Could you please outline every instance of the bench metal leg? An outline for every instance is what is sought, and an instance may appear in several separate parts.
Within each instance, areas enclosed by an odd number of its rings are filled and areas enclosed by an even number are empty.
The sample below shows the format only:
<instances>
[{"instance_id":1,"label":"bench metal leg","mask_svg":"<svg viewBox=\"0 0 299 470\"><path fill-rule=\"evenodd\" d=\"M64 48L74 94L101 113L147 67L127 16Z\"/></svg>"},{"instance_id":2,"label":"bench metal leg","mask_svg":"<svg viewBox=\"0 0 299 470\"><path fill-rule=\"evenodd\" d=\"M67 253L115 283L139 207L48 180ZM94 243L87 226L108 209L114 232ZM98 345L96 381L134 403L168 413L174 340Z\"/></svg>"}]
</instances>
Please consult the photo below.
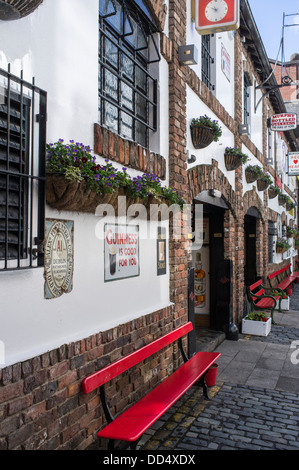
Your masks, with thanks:
<instances>
[{"instance_id":1,"label":"bench metal leg","mask_svg":"<svg viewBox=\"0 0 299 470\"><path fill-rule=\"evenodd\" d=\"M207 400L211 401L211 397L209 395L208 388L205 381L205 376L207 374L204 374L204 376L201 377L199 381L199 386L200 384L203 388L203 392L204 396Z\"/></svg>"}]
</instances>

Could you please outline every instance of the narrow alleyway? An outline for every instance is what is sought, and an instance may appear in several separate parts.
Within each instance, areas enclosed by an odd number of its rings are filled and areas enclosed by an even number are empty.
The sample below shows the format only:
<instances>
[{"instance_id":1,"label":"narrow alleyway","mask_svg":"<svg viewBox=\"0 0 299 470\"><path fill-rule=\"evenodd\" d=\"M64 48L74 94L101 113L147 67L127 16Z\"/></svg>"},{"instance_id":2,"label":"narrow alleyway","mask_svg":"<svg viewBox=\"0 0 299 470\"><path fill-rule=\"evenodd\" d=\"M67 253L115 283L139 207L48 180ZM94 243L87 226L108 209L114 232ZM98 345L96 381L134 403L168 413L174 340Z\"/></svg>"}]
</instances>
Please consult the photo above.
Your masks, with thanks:
<instances>
[{"instance_id":1,"label":"narrow alleyway","mask_svg":"<svg viewBox=\"0 0 299 470\"><path fill-rule=\"evenodd\" d=\"M299 341L299 285L296 284L291 301L291 311L277 315L277 325L273 326L268 337L245 336L241 335L238 342L225 341L216 349L222 353L219 363L219 372L216 386L211 389L212 401L203 400L201 388L194 387L159 421L151 428L141 444L140 449L147 450L242 450L299 450L299 365L291 362L291 354L296 350L291 348L292 341Z\"/></svg>"}]
</instances>

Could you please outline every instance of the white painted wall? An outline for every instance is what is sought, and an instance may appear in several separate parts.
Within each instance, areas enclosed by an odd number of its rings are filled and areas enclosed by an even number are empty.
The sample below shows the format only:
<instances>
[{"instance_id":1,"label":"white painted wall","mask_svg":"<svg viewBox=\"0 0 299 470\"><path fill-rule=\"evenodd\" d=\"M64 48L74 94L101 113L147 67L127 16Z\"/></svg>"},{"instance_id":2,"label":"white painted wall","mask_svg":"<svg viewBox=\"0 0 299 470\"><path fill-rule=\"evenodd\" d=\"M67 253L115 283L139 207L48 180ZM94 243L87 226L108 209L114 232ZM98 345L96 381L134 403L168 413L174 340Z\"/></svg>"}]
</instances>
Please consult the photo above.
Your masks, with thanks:
<instances>
[{"instance_id":1,"label":"white painted wall","mask_svg":"<svg viewBox=\"0 0 299 470\"><path fill-rule=\"evenodd\" d=\"M226 170L224 159L224 152L226 147L234 147L234 137L232 133L218 118L198 97L188 86L187 88L187 149L189 153L189 156L194 155L196 158L196 162L188 165L188 169L193 167L193 166L206 164L211 166L213 158L218 161L218 167L225 175L234 190L235 186L235 172ZM203 149L195 149L192 143L190 129L190 125L193 118L199 117L206 114L213 120L217 120L222 129L222 135L218 141L219 142L213 142L207 147Z\"/></svg>"},{"instance_id":2,"label":"white painted wall","mask_svg":"<svg viewBox=\"0 0 299 470\"><path fill-rule=\"evenodd\" d=\"M74 268L73 291L53 300L44 300L44 268L10 272L0 272L0 339L5 345L6 366L29 358L59 346L85 337L96 332L105 330L169 305L169 274L156 277L156 239L140 239L140 277L104 283L103 240L98 239L95 231L99 219L93 215L71 212L58 212L47 206L45 217L74 220ZM0 24L0 67L6 69L11 62L11 73L18 75L23 68L25 80L30 81L34 75L38 86L48 92L47 142L53 142L60 138L82 142L93 146L93 125L98 119L98 0L88 0L88 4L80 0L46 0L33 14L21 20ZM168 159L168 121L160 119L163 130L159 137L159 144ZM163 97L161 115L164 116L168 97L168 79L164 77L160 84L160 92ZM166 62L162 60L163 78L166 72ZM140 230L144 234L145 222L140 222Z\"/></svg>"}]
</instances>

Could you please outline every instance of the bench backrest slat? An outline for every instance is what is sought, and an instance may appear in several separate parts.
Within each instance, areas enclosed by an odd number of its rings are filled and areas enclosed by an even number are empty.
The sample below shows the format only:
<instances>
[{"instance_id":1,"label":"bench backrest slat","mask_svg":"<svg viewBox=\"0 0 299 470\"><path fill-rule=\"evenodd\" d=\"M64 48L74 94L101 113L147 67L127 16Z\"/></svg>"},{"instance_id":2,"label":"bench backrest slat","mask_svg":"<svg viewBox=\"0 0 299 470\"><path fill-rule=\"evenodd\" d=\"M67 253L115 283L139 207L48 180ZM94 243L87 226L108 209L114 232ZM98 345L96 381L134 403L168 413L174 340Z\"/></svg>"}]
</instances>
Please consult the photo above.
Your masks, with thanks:
<instances>
[{"instance_id":1,"label":"bench backrest slat","mask_svg":"<svg viewBox=\"0 0 299 470\"><path fill-rule=\"evenodd\" d=\"M272 279L285 271L292 266L291 265L290 263L289 265L288 265L285 267L273 273L268 276L269 279Z\"/></svg>"},{"instance_id":2,"label":"bench backrest slat","mask_svg":"<svg viewBox=\"0 0 299 470\"><path fill-rule=\"evenodd\" d=\"M85 378L82 383L82 387L83 393L88 393L109 381L145 359L149 357L163 348L185 335L193 329L193 323L189 322L167 334L131 353L109 365Z\"/></svg>"},{"instance_id":3,"label":"bench backrest slat","mask_svg":"<svg viewBox=\"0 0 299 470\"><path fill-rule=\"evenodd\" d=\"M262 284L262 279L260 279L260 280L256 282L250 286L249 285L249 290L252 291Z\"/></svg>"},{"instance_id":4,"label":"bench backrest slat","mask_svg":"<svg viewBox=\"0 0 299 470\"><path fill-rule=\"evenodd\" d=\"M265 293L264 289L261 289L260 291L253 293L252 292L252 296L261 296Z\"/></svg>"}]
</instances>

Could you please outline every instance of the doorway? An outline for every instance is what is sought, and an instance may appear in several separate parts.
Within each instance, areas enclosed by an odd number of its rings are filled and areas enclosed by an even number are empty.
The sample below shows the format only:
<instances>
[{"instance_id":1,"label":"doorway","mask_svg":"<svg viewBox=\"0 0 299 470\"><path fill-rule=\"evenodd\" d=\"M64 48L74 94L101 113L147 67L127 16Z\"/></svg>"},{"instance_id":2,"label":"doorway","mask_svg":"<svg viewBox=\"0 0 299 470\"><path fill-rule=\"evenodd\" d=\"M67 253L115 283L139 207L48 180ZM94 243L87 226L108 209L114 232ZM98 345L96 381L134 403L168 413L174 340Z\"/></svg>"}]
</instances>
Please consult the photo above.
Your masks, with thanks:
<instances>
[{"instance_id":1,"label":"doorway","mask_svg":"<svg viewBox=\"0 0 299 470\"><path fill-rule=\"evenodd\" d=\"M244 221L244 245L245 243L244 252L245 259L244 262L244 275L245 285L248 286L254 283L257 279L257 273L256 250L256 230L257 222L256 224L257 217L246 213Z\"/></svg>"},{"instance_id":2,"label":"doorway","mask_svg":"<svg viewBox=\"0 0 299 470\"><path fill-rule=\"evenodd\" d=\"M194 312L195 326L224 331L225 327L229 324L229 320L231 300L231 265L230 261L224 259L224 215L228 207L222 198L210 198L203 192L195 199L195 205L199 200L203 205L203 244L199 250L193 250L192 255L192 264L194 268Z\"/></svg>"}]
</instances>

